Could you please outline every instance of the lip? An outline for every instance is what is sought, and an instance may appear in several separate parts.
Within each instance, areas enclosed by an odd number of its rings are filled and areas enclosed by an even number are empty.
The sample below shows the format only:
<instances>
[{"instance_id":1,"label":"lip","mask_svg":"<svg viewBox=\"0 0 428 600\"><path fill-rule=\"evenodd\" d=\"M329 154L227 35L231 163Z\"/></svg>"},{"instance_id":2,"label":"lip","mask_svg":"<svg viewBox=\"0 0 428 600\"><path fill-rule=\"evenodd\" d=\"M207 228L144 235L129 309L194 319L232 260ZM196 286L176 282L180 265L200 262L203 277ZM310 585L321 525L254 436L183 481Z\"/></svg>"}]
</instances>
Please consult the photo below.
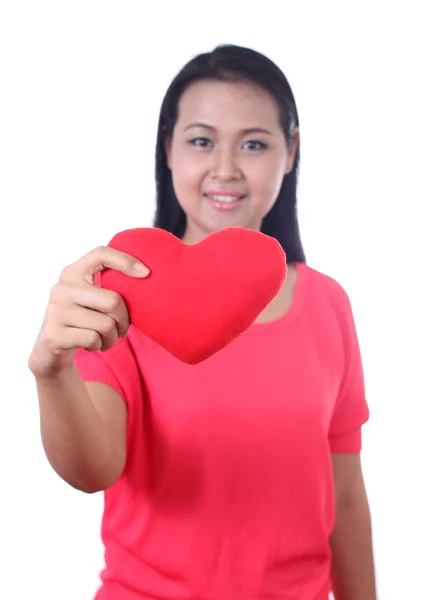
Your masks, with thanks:
<instances>
[{"instance_id":1,"label":"lip","mask_svg":"<svg viewBox=\"0 0 428 600\"><path fill-rule=\"evenodd\" d=\"M246 195L245 194L240 192L223 190L208 190L207 192L203 192L205 196L224 196L235 197L238 199L242 198Z\"/></svg>"},{"instance_id":2,"label":"lip","mask_svg":"<svg viewBox=\"0 0 428 600\"><path fill-rule=\"evenodd\" d=\"M204 194L207 201L217 210L221 212L227 212L232 211L240 206L246 197L247 196L235 193L216 193L211 192L208 194ZM221 196L233 198L235 199L227 202L218 200L216 201L215 197L221 197Z\"/></svg>"}]
</instances>

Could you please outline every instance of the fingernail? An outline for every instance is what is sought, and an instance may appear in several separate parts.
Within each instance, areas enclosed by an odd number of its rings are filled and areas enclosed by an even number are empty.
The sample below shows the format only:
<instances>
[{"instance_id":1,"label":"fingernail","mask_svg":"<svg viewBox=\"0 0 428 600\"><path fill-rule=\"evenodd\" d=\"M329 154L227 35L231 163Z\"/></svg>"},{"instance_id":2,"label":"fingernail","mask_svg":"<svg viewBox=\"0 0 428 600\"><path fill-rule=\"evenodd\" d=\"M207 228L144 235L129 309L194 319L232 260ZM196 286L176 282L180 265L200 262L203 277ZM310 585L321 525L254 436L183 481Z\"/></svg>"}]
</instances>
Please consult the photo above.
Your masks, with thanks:
<instances>
[{"instance_id":1,"label":"fingernail","mask_svg":"<svg viewBox=\"0 0 428 600\"><path fill-rule=\"evenodd\" d=\"M145 276L149 274L150 270L144 265L140 263L135 263L133 267L133 269L137 274Z\"/></svg>"}]
</instances>

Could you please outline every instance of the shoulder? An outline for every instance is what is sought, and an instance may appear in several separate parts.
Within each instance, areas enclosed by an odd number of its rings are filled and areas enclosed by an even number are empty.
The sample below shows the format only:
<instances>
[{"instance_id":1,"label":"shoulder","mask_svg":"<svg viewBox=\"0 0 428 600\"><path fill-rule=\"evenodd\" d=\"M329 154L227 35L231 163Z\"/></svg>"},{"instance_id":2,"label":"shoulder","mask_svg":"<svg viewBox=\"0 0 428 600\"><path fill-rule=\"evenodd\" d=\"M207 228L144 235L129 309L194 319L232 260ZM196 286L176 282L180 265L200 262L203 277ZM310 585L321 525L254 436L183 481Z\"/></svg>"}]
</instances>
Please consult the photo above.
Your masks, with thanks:
<instances>
[{"instance_id":1,"label":"shoulder","mask_svg":"<svg viewBox=\"0 0 428 600\"><path fill-rule=\"evenodd\" d=\"M324 295L339 303L349 303L349 298L347 293L343 286L333 277L306 264L302 264L300 268L304 273L308 283L308 285L312 294Z\"/></svg>"},{"instance_id":2,"label":"shoulder","mask_svg":"<svg viewBox=\"0 0 428 600\"><path fill-rule=\"evenodd\" d=\"M346 326L353 323L353 314L350 297L345 289L340 282L330 275L327 274L305 264L300 267L301 272L305 283L305 303L307 312L313 314L327 322L334 321Z\"/></svg>"}]
</instances>

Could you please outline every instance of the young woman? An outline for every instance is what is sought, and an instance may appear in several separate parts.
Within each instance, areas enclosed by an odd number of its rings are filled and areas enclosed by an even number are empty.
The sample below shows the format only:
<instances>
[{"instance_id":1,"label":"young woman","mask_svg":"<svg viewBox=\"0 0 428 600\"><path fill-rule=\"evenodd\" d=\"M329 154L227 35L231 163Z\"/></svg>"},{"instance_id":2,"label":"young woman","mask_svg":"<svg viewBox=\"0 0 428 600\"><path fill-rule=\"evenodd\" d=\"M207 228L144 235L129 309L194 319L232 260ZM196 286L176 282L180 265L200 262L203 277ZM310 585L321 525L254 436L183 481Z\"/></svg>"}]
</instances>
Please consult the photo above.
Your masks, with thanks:
<instances>
[{"instance_id":1,"label":"young woman","mask_svg":"<svg viewBox=\"0 0 428 600\"><path fill-rule=\"evenodd\" d=\"M226 45L192 59L172 82L161 107L156 154L157 210L154 225L173 233L186 244L195 244L211 233L233 225L259 230L278 239L287 255L288 275L282 289L247 332L213 357L193 367L180 362L132 326L120 295L93 285L95 274L107 266L138 278L148 275L144 265L130 256L102 246L65 268L51 294L45 319L28 363L37 381L44 449L54 469L67 483L85 492L106 492L102 529L106 563L97 600L252 600L258 598L285 600L326 600L333 589L336 600L375 600L375 590L369 509L360 464L361 428L368 418L361 358L349 299L339 283L307 266L300 238L296 209L296 192L299 157L299 121L293 94L283 73L267 58L249 49Z\"/></svg>"}]
</instances>

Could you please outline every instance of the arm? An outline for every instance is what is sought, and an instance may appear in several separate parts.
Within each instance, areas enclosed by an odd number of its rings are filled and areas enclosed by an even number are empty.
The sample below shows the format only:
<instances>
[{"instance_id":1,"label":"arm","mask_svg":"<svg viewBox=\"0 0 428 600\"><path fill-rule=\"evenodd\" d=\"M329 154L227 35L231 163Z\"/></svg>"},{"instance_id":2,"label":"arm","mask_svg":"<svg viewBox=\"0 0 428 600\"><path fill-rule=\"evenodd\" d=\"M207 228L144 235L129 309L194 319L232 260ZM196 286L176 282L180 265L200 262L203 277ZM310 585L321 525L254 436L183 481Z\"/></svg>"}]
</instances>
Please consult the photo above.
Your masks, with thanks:
<instances>
[{"instance_id":1,"label":"arm","mask_svg":"<svg viewBox=\"0 0 428 600\"><path fill-rule=\"evenodd\" d=\"M332 576L334 595L335 600L376 600L375 576L373 556L370 513L363 478L359 453L332 454L336 501L336 521L333 533L330 541L332 553Z\"/></svg>"},{"instance_id":2,"label":"arm","mask_svg":"<svg viewBox=\"0 0 428 600\"><path fill-rule=\"evenodd\" d=\"M134 278L144 278L149 273L148 269L133 257L111 248L99 247L64 269L57 284L52 288L43 323L27 364L36 380L40 409L41 431L43 444L48 460L59 475L72 486L88 493L104 490L111 486L123 473L126 457L126 433L127 409L119 387L116 391L114 376L110 385L94 382L85 384L75 362L79 351L86 350L93 356L97 352L117 347L118 339L125 337L129 328L129 315L123 298L117 293L94 285L94 276L105 268L114 269Z\"/></svg>"},{"instance_id":3,"label":"arm","mask_svg":"<svg viewBox=\"0 0 428 600\"><path fill-rule=\"evenodd\" d=\"M119 478L123 471L126 458L126 425L127 415L126 404L117 392L109 386L94 382L89 382L85 385L75 365L57 375L48 377L36 377L36 381L39 399L42 440L46 455L54 470L66 481L75 488L88 493L97 492L108 488Z\"/></svg>"}]
</instances>

